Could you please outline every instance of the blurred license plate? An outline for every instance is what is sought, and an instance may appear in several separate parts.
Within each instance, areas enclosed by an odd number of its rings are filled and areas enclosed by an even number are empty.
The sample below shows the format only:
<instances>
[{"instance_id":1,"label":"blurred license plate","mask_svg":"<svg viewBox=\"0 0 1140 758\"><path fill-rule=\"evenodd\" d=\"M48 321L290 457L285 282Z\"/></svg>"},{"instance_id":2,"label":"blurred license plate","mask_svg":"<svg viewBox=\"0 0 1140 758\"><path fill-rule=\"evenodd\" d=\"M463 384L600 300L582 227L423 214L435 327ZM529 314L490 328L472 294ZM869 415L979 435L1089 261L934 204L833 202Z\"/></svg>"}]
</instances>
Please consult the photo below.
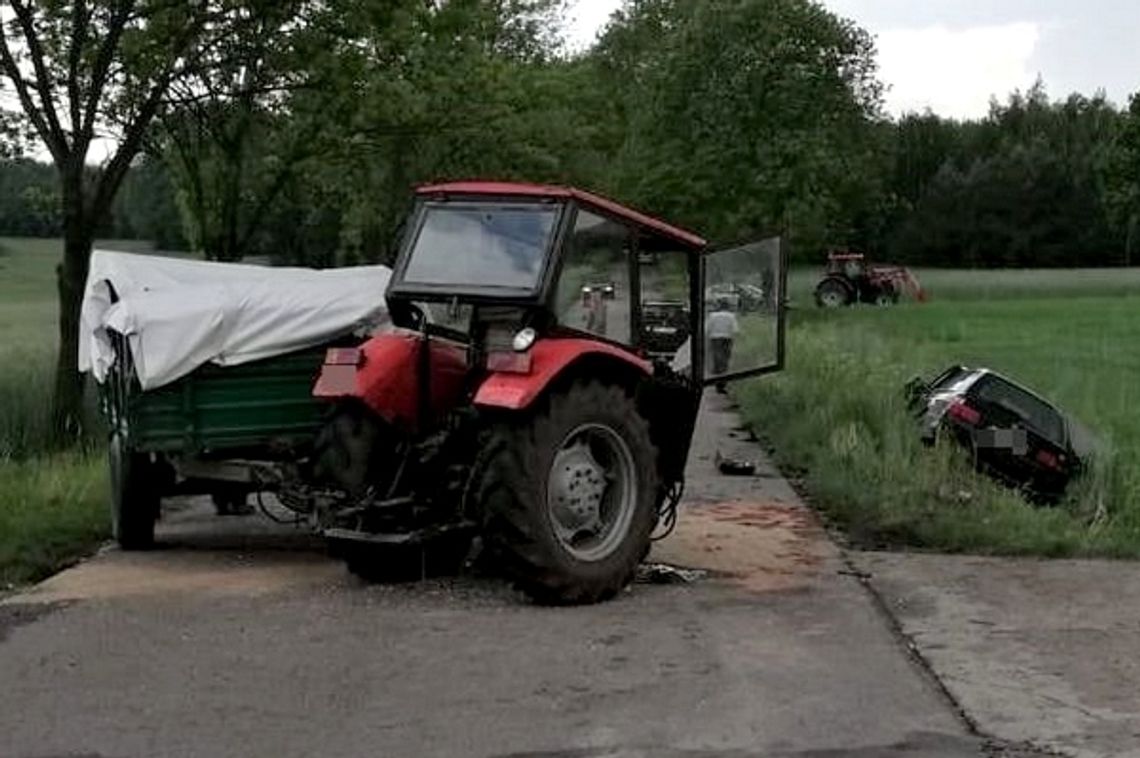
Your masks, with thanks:
<instances>
[{"instance_id":1,"label":"blurred license plate","mask_svg":"<svg viewBox=\"0 0 1140 758\"><path fill-rule=\"evenodd\" d=\"M1008 450L1017 455L1025 455L1028 451L1027 436L1024 429L982 429L977 432L977 443L980 448L987 448Z\"/></svg>"},{"instance_id":2,"label":"blurred license plate","mask_svg":"<svg viewBox=\"0 0 1140 758\"><path fill-rule=\"evenodd\" d=\"M651 330L653 333L660 334L664 334L669 335L676 334L677 329L672 327L652 327Z\"/></svg>"}]
</instances>

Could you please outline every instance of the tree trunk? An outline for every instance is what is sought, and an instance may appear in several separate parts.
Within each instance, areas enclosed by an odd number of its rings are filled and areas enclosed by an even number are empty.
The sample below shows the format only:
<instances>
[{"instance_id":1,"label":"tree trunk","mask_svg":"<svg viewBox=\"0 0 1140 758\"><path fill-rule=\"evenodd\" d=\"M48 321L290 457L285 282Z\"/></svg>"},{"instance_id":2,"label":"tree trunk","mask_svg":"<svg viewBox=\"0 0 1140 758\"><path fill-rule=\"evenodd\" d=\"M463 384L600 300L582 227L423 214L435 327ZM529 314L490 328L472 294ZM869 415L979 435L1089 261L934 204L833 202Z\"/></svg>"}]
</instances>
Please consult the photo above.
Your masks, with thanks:
<instances>
[{"instance_id":1,"label":"tree trunk","mask_svg":"<svg viewBox=\"0 0 1140 758\"><path fill-rule=\"evenodd\" d=\"M89 269L92 246L92 233L83 215L70 210L65 215L63 262L57 267L57 283L59 298L59 342L53 402L53 426L57 443L64 444L77 438L84 427L84 378L78 369L78 356L80 313L85 285Z\"/></svg>"}]
</instances>

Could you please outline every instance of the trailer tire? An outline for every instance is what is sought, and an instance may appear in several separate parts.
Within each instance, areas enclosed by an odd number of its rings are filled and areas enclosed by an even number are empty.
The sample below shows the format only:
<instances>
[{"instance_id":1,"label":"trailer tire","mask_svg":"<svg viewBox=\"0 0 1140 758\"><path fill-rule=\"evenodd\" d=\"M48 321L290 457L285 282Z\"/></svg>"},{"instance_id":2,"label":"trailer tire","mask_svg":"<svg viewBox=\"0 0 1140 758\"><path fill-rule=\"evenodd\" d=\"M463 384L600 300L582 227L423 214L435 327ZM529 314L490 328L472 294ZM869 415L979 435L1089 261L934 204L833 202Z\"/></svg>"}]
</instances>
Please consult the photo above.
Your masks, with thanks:
<instances>
[{"instance_id":1,"label":"trailer tire","mask_svg":"<svg viewBox=\"0 0 1140 758\"><path fill-rule=\"evenodd\" d=\"M217 515L222 516L239 516L252 514L254 510L248 503L250 492L247 488L238 487L233 489L228 488L217 491L211 494L211 499Z\"/></svg>"},{"instance_id":2,"label":"trailer tire","mask_svg":"<svg viewBox=\"0 0 1140 758\"><path fill-rule=\"evenodd\" d=\"M109 455L111 487L111 515L113 536L122 550L145 550L154 546L155 523L159 515L160 501L154 464L144 455L132 450L122 434L112 434L109 446Z\"/></svg>"},{"instance_id":3,"label":"trailer tire","mask_svg":"<svg viewBox=\"0 0 1140 758\"><path fill-rule=\"evenodd\" d=\"M651 440L649 426L624 388L595 381L579 381L551 393L542 407L525 418L504 420L492 426L475 472L474 505L481 510L485 540L496 561L519 588L538 603L554 605L588 604L610 599L630 583L647 550L655 523L658 491L657 452Z\"/></svg>"}]
</instances>

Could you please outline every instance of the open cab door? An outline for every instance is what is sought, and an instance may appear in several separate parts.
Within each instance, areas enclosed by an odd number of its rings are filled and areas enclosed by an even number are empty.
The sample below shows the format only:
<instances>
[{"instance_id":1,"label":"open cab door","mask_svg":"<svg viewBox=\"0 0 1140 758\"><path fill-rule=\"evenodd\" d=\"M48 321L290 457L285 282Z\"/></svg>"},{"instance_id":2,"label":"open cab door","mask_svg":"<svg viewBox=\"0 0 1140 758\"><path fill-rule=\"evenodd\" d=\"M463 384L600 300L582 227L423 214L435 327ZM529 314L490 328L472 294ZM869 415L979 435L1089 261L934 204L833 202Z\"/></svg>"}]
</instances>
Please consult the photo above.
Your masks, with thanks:
<instances>
[{"instance_id":1,"label":"open cab door","mask_svg":"<svg viewBox=\"0 0 1140 758\"><path fill-rule=\"evenodd\" d=\"M787 272L785 248L781 237L774 237L751 243L709 251L702 256L700 301L703 384L722 386L726 382L780 371L784 368Z\"/></svg>"}]
</instances>

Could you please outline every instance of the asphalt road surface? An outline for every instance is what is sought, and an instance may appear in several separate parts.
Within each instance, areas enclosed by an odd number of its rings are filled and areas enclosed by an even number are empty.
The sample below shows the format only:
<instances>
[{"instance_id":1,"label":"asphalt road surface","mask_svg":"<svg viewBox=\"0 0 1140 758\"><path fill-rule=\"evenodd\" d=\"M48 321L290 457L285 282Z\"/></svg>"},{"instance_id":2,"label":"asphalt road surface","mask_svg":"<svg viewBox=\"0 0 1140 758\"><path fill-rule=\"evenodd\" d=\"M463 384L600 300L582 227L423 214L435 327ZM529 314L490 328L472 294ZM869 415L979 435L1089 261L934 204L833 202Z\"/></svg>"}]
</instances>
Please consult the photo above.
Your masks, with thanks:
<instances>
[{"instance_id":1,"label":"asphalt road surface","mask_svg":"<svg viewBox=\"0 0 1140 758\"><path fill-rule=\"evenodd\" d=\"M162 551L130 555L111 549L0 605L0 755L6 758L198 756L449 756L578 758L632 756L860 756L974 756L1005 752L970 733L936 682L912 659L876 603L806 508L742 432L718 395L708 398L690 467L689 496L677 534L655 547L651 560L708 571L706 578L679 584L638 583L616 601L587 608L537 608L494 579L462 578L393 586L366 586L324 556L315 540L255 517L217 518L199 504L182 508L161 523ZM728 478L713 471L716 451L761 461L757 477Z\"/></svg>"}]
</instances>

